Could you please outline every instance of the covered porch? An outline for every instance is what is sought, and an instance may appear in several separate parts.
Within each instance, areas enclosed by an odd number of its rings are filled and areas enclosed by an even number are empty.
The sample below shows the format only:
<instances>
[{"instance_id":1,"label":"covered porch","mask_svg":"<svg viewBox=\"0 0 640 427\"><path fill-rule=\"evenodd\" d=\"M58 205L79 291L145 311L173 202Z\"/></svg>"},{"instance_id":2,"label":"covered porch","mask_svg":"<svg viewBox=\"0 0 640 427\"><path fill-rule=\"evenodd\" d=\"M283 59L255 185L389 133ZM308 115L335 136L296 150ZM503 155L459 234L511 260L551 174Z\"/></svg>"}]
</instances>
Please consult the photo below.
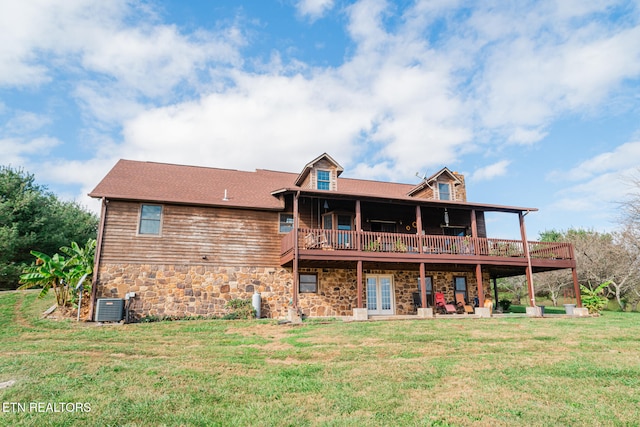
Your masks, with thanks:
<instances>
[{"instance_id":1,"label":"covered porch","mask_svg":"<svg viewBox=\"0 0 640 427\"><path fill-rule=\"evenodd\" d=\"M534 307L533 273L568 268L572 269L578 306L581 306L573 249L570 244L528 241L526 235L525 216L536 209L426 200L403 201L333 195L311 191L291 194L291 227L281 240L280 263L293 269L292 307L299 310L300 272L311 266L328 269L345 266L355 274L355 295L351 305L354 314L361 313L370 306L366 290L371 270L408 270L416 273L415 289L429 277L428 273L440 269L464 272L479 306L483 307L489 286L489 280L518 275L527 275L529 306ZM498 212L516 215L520 231L520 239L503 239L486 237L485 212ZM421 308L428 308L431 303L427 288L422 286L418 293ZM467 293L467 303L472 301Z\"/></svg>"}]
</instances>

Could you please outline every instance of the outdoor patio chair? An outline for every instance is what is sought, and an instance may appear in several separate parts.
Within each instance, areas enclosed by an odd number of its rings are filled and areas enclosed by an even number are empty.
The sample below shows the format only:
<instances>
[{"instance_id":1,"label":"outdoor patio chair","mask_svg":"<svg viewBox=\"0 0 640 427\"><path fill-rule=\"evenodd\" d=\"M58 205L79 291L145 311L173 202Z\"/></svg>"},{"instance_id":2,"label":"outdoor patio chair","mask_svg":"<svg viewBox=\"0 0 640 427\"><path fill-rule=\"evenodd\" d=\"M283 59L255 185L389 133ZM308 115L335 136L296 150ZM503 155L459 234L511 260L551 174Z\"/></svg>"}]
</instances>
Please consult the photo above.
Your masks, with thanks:
<instances>
[{"instance_id":1,"label":"outdoor patio chair","mask_svg":"<svg viewBox=\"0 0 640 427\"><path fill-rule=\"evenodd\" d=\"M463 294L458 293L457 295L456 293L456 306L459 313L466 313L473 314L474 310L472 306L467 304L466 302Z\"/></svg>"},{"instance_id":2,"label":"outdoor patio chair","mask_svg":"<svg viewBox=\"0 0 640 427\"><path fill-rule=\"evenodd\" d=\"M455 306L451 304L447 304L443 293L437 292L435 294L435 302L436 310L441 314L455 314L456 310Z\"/></svg>"}]
</instances>

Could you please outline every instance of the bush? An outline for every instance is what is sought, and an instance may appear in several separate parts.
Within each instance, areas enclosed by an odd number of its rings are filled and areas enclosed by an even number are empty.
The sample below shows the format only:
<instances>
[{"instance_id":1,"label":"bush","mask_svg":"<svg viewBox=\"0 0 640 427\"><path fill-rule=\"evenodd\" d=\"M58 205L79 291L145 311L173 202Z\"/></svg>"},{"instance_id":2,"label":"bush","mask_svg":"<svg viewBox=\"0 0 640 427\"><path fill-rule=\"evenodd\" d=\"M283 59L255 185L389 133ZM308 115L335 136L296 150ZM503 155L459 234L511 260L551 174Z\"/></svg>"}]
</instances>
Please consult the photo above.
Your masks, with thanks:
<instances>
[{"instance_id":1,"label":"bush","mask_svg":"<svg viewBox=\"0 0 640 427\"><path fill-rule=\"evenodd\" d=\"M226 307L231 311L222 318L231 320L236 319L252 319L256 317L256 313L253 307L250 299L232 299L227 302Z\"/></svg>"},{"instance_id":2,"label":"bush","mask_svg":"<svg viewBox=\"0 0 640 427\"><path fill-rule=\"evenodd\" d=\"M588 309L589 313L594 314L598 314L606 307L608 303L608 299L602 295L605 287L609 285L612 282L608 281L601 284L593 290L586 287L582 285L580 285L582 297L582 303L584 307Z\"/></svg>"},{"instance_id":3,"label":"bush","mask_svg":"<svg viewBox=\"0 0 640 427\"><path fill-rule=\"evenodd\" d=\"M502 308L503 312L508 312L510 308L512 303L511 302L509 299L501 299L500 301L499 299L498 305Z\"/></svg>"}]
</instances>

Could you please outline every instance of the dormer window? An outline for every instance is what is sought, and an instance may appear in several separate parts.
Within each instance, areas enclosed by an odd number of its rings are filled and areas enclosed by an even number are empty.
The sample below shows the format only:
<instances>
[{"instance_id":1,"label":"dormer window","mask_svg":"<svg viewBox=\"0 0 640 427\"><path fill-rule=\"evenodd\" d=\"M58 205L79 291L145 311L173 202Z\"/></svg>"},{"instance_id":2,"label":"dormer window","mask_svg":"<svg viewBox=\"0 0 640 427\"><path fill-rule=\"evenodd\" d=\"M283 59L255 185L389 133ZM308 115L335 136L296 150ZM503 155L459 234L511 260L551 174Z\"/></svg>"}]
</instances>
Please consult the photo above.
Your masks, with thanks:
<instances>
[{"instance_id":1,"label":"dormer window","mask_svg":"<svg viewBox=\"0 0 640 427\"><path fill-rule=\"evenodd\" d=\"M450 184L448 183L438 183L439 199L442 200L451 200Z\"/></svg>"},{"instance_id":2,"label":"dormer window","mask_svg":"<svg viewBox=\"0 0 640 427\"><path fill-rule=\"evenodd\" d=\"M330 172L325 170L317 170L317 189L320 190L330 190Z\"/></svg>"}]
</instances>

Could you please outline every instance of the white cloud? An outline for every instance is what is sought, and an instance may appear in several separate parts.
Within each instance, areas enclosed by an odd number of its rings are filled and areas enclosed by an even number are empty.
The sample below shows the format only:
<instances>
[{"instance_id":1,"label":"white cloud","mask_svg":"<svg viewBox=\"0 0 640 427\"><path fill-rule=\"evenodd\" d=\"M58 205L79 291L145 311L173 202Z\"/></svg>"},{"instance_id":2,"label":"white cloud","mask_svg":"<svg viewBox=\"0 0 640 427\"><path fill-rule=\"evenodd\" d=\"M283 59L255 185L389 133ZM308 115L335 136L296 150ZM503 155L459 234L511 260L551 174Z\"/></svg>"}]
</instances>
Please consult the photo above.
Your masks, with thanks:
<instances>
[{"instance_id":1,"label":"white cloud","mask_svg":"<svg viewBox=\"0 0 640 427\"><path fill-rule=\"evenodd\" d=\"M31 133L40 129L51 122L51 118L45 115L22 111L14 111L12 116L7 121L0 132L0 134L9 135L22 135L27 133Z\"/></svg>"},{"instance_id":2,"label":"white cloud","mask_svg":"<svg viewBox=\"0 0 640 427\"><path fill-rule=\"evenodd\" d=\"M334 0L299 0L295 5L298 12L301 16L308 17L312 20L315 20L323 17L326 12L330 10L334 7Z\"/></svg>"},{"instance_id":3,"label":"white cloud","mask_svg":"<svg viewBox=\"0 0 640 427\"><path fill-rule=\"evenodd\" d=\"M92 159L72 162L51 160L43 170L53 180L82 183L90 189L109 166L119 157L248 169L264 167L294 171L325 150L345 166L350 176L415 182L414 172L459 162L464 153L492 150L503 144L533 145L546 137L553 119L568 114L596 114L605 100L622 93L628 81L640 76L640 28L636 14L613 25L607 15L615 1L532 2L514 7L495 0L461 10L459 1L418 1L407 7L382 0L360 0L344 9L345 30L353 45L345 47L343 63L329 67L314 67L274 50L265 64L261 56L243 58L241 48L246 44L242 23L212 25L210 29L191 32L164 22L149 9L153 4L127 0L97 2L90 0L0 2L0 86L37 89L63 78L87 125L82 133L95 151ZM0 143L19 162L37 151L38 141L23 135L46 125L44 116L27 112L20 121L14 121L13 135L0 135ZM565 176L588 182L596 178L593 172L614 173L606 164L617 164L622 171L637 158L636 142L580 164ZM299 15L314 21L336 6L331 0L302 0L295 3ZM479 180L505 175L510 163L504 160L476 169L472 179ZM575 207L587 194L587 187L575 187L558 196ZM3 109L15 117L10 104ZM592 187L605 189L595 180Z\"/></svg>"},{"instance_id":4,"label":"white cloud","mask_svg":"<svg viewBox=\"0 0 640 427\"><path fill-rule=\"evenodd\" d=\"M562 182L576 182L561 189L555 194L555 200L549 209L555 212L565 212L580 213L581 219L588 218L587 223L600 223L605 222L608 229L619 220L619 205L628 199L630 189L630 178L637 173L640 162L640 142L629 142L618 147L613 151L602 153L582 162L577 166L567 171L557 171L549 175L547 179Z\"/></svg>"},{"instance_id":5,"label":"white cloud","mask_svg":"<svg viewBox=\"0 0 640 427\"><path fill-rule=\"evenodd\" d=\"M555 115L567 112L588 111L600 103L606 96L619 89L625 80L640 73L640 28L637 23L614 26L603 20L598 19L612 2L599 2L590 8L582 7L571 13L564 6L557 9L549 2L536 2L529 8L516 9L491 7L475 11L469 21L474 31L476 47L471 50L481 71L475 76L474 94L478 104L476 108L483 125L497 130L512 141L516 141L522 129L532 128L541 133ZM591 13L590 19L584 18ZM583 20L576 20L579 15Z\"/></svg>"},{"instance_id":6,"label":"white cloud","mask_svg":"<svg viewBox=\"0 0 640 427\"><path fill-rule=\"evenodd\" d=\"M547 136L548 132L544 131L540 129L529 129L521 127L517 127L512 129L510 134L508 138L508 142L518 144L526 145L530 145L535 143L543 139Z\"/></svg>"},{"instance_id":7,"label":"white cloud","mask_svg":"<svg viewBox=\"0 0 640 427\"><path fill-rule=\"evenodd\" d=\"M493 164L483 167L476 169L472 175L471 174L470 180L476 182L476 181L489 180L498 177L503 176L507 174L507 168L511 162L507 160L503 160Z\"/></svg>"},{"instance_id":8,"label":"white cloud","mask_svg":"<svg viewBox=\"0 0 640 427\"><path fill-rule=\"evenodd\" d=\"M592 158L586 160L568 171L555 171L550 176L551 179L562 177L563 179L567 179L575 181L591 179L599 175L607 173L620 172L630 169L637 168L640 164L640 140L623 144L617 147L612 151L602 153Z\"/></svg>"},{"instance_id":9,"label":"white cloud","mask_svg":"<svg viewBox=\"0 0 640 427\"><path fill-rule=\"evenodd\" d=\"M43 136L29 140L25 140L21 138L8 138L0 139L0 153L2 153L2 165L11 165L15 167L24 167L30 163L29 157L33 156L41 158L51 152L53 148L61 144L61 141L53 137Z\"/></svg>"}]
</instances>

